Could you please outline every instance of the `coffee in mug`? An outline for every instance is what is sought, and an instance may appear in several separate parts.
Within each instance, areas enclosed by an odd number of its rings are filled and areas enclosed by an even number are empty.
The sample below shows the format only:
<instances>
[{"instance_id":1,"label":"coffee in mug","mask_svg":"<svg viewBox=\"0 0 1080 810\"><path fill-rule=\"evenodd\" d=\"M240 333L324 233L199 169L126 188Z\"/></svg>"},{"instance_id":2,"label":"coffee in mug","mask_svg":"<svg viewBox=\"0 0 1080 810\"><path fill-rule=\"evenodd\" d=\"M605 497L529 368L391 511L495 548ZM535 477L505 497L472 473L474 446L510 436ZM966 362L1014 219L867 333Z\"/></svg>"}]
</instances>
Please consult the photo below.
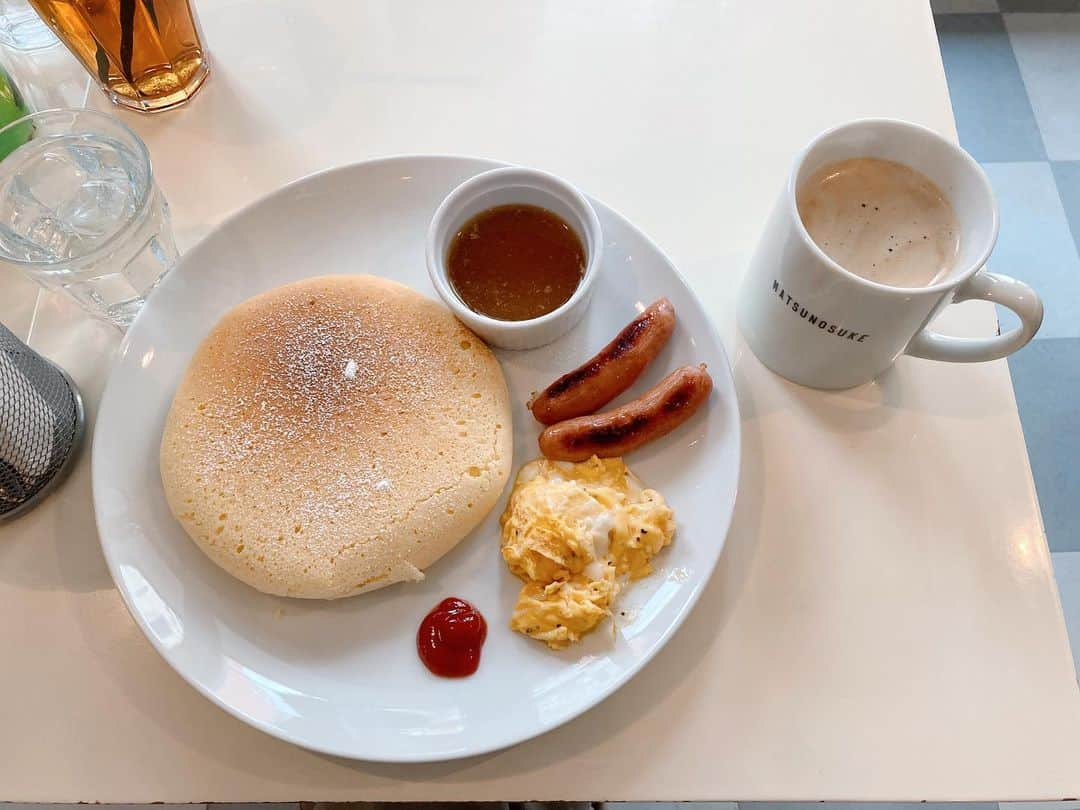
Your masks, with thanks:
<instances>
[{"instance_id":1,"label":"coffee in mug","mask_svg":"<svg viewBox=\"0 0 1080 810\"><path fill-rule=\"evenodd\" d=\"M858 157L827 164L813 173L797 191L797 208L803 224L813 241L835 262L856 275L881 284L900 287L921 287L935 282L953 267L959 250L959 226L951 204L934 182L918 171L898 162L866 157Z\"/></svg>"},{"instance_id":2,"label":"coffee in mug","mask_svg":"<svg viewBox=\"0 0 1080 810\"><path fill-rule=\"evenodd\" d=\"M924 127L891 119L861 119L821 133L797 158L756 249L741 287L737 309L740 330L755 355L773 371L797 383L818 388L845 388L868 382L890 367L901 353L928 359L968 362L998 359L1018 350L1032 338L1042 322L1043 306L1033 289L1016 280L984 269L998 233L998 211L988 179L973 158L953 143ZM962 338L937 334L929 324L947 305L971 299L989 300L1015 311L1022 325L1008 333L980 338Z\"/></svg>"}]
</instances>

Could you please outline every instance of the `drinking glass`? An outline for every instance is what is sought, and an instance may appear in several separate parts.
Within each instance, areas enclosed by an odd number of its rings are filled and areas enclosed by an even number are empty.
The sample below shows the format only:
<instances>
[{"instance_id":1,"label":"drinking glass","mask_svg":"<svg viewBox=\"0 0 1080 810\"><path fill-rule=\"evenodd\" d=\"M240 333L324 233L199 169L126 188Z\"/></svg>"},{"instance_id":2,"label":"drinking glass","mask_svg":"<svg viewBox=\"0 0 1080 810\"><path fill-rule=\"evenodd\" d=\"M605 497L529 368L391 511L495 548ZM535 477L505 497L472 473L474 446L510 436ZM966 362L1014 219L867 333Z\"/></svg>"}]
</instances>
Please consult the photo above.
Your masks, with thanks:
<instances>
[{"instance_id":1,"label":"drinking glass","mask_svg":"<svg viewBox=\"0 0 1080 810\"><path fill-rule=\"evenodd\" d=\"M0 129L0 141L15 128L24 128L29 139L0 162L0 263L16 267L47 288L63 290L87 311L124 329L130 324L146 297L177 259L167 203L155 184L147 147L126 125L108 115L88 110L50 110L29 115Z\"/></svg>"},{"instance_id":2,"label":"drinking glass","mask_svg":"<svg viewBox=\"0 0 1080 810\"><path fill-rule=\"evenodd\" d=\"M116 104L136 110L152 112L169 109L187 102L199 89L209 74L209 64L197 18L189 0L30 0L31 5Z\"/></svg>"},{"instance_id":3,"label":"drinking glass","mask_svg":"<svg viewBox=\"0 0 1080 810\"><path fill-rule=\"evenodd\" d=\"M30 51L48 47L58 44L56 38L32 7L28 5L27 0L0 0L0 44L13 49Z\"/></svg>"}]
</instances>

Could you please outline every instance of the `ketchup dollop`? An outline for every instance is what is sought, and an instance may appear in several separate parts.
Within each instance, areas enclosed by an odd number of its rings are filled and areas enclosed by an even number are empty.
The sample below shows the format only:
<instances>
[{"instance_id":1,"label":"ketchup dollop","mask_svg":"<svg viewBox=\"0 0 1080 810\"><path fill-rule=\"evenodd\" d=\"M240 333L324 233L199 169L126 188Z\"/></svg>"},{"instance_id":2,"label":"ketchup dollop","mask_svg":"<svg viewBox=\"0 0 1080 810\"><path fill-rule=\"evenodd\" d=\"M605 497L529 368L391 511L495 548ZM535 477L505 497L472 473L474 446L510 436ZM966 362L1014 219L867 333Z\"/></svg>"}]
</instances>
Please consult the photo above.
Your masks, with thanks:
<instances>
[{"instance_id":1,"label":"ketchup dollop","mask_svg":"<svg viewBox=\"0 0 1080 810\"><path fill-rule=\"evenodd\" d=\"M472 605L463 600L452 597L443 600L425 616L420 625L417 636L417 648L420 659L433 674L443 677L463 677L475 673L478 668L482 646L486 638L487 628L484 618Z\"/></svg>"}]
</instances>

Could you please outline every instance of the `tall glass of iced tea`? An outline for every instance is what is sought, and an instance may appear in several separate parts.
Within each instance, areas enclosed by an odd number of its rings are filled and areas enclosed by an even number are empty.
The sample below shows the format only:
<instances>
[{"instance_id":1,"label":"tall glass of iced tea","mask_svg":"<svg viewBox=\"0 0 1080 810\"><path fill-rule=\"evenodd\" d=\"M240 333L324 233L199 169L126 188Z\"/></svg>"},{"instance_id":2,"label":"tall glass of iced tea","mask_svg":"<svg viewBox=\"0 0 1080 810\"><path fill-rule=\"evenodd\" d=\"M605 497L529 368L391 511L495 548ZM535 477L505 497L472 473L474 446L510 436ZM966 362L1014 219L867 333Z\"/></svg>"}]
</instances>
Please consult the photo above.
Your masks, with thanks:
<instances>
[{"instance_id":1,"label":"tall glass of iced tea","mask_svg":"<svg viewBox=\"0 0 1080 810\"><path fill-rule=\"evenodd\" d=\"M93 76L116 104L140 111L160 111L186 103L197 91L209 74L209 63L191 0L30 0L31 5Z\"/></svg>"}]
</instances>

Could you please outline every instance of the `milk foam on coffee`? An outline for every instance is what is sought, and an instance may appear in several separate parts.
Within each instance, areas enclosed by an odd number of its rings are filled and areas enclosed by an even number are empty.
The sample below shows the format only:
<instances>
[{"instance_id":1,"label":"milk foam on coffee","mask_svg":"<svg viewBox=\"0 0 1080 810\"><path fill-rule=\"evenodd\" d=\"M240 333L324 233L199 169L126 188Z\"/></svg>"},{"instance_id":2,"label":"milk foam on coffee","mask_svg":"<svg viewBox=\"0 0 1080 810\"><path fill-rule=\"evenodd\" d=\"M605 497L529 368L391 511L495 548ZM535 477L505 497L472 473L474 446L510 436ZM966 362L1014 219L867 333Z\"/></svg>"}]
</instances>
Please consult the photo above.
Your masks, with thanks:
<instances>
[{"instance_id":1,"label":"milk foam on coffee","mask_svg":"<svg viewBox=\"0 0 1080 810\"><path fill-rule=\"evenodd\" d=\"M943 277L953 266L959 249L959 228L952 206L938 187L923 174L901 163L873 158L859 157L828 164L815 171L797 190L797 207L804 226L815 243L831 258L847 270L864 278L886 285L909 288L926 286Z\"/></svg>"}]
</instances>

